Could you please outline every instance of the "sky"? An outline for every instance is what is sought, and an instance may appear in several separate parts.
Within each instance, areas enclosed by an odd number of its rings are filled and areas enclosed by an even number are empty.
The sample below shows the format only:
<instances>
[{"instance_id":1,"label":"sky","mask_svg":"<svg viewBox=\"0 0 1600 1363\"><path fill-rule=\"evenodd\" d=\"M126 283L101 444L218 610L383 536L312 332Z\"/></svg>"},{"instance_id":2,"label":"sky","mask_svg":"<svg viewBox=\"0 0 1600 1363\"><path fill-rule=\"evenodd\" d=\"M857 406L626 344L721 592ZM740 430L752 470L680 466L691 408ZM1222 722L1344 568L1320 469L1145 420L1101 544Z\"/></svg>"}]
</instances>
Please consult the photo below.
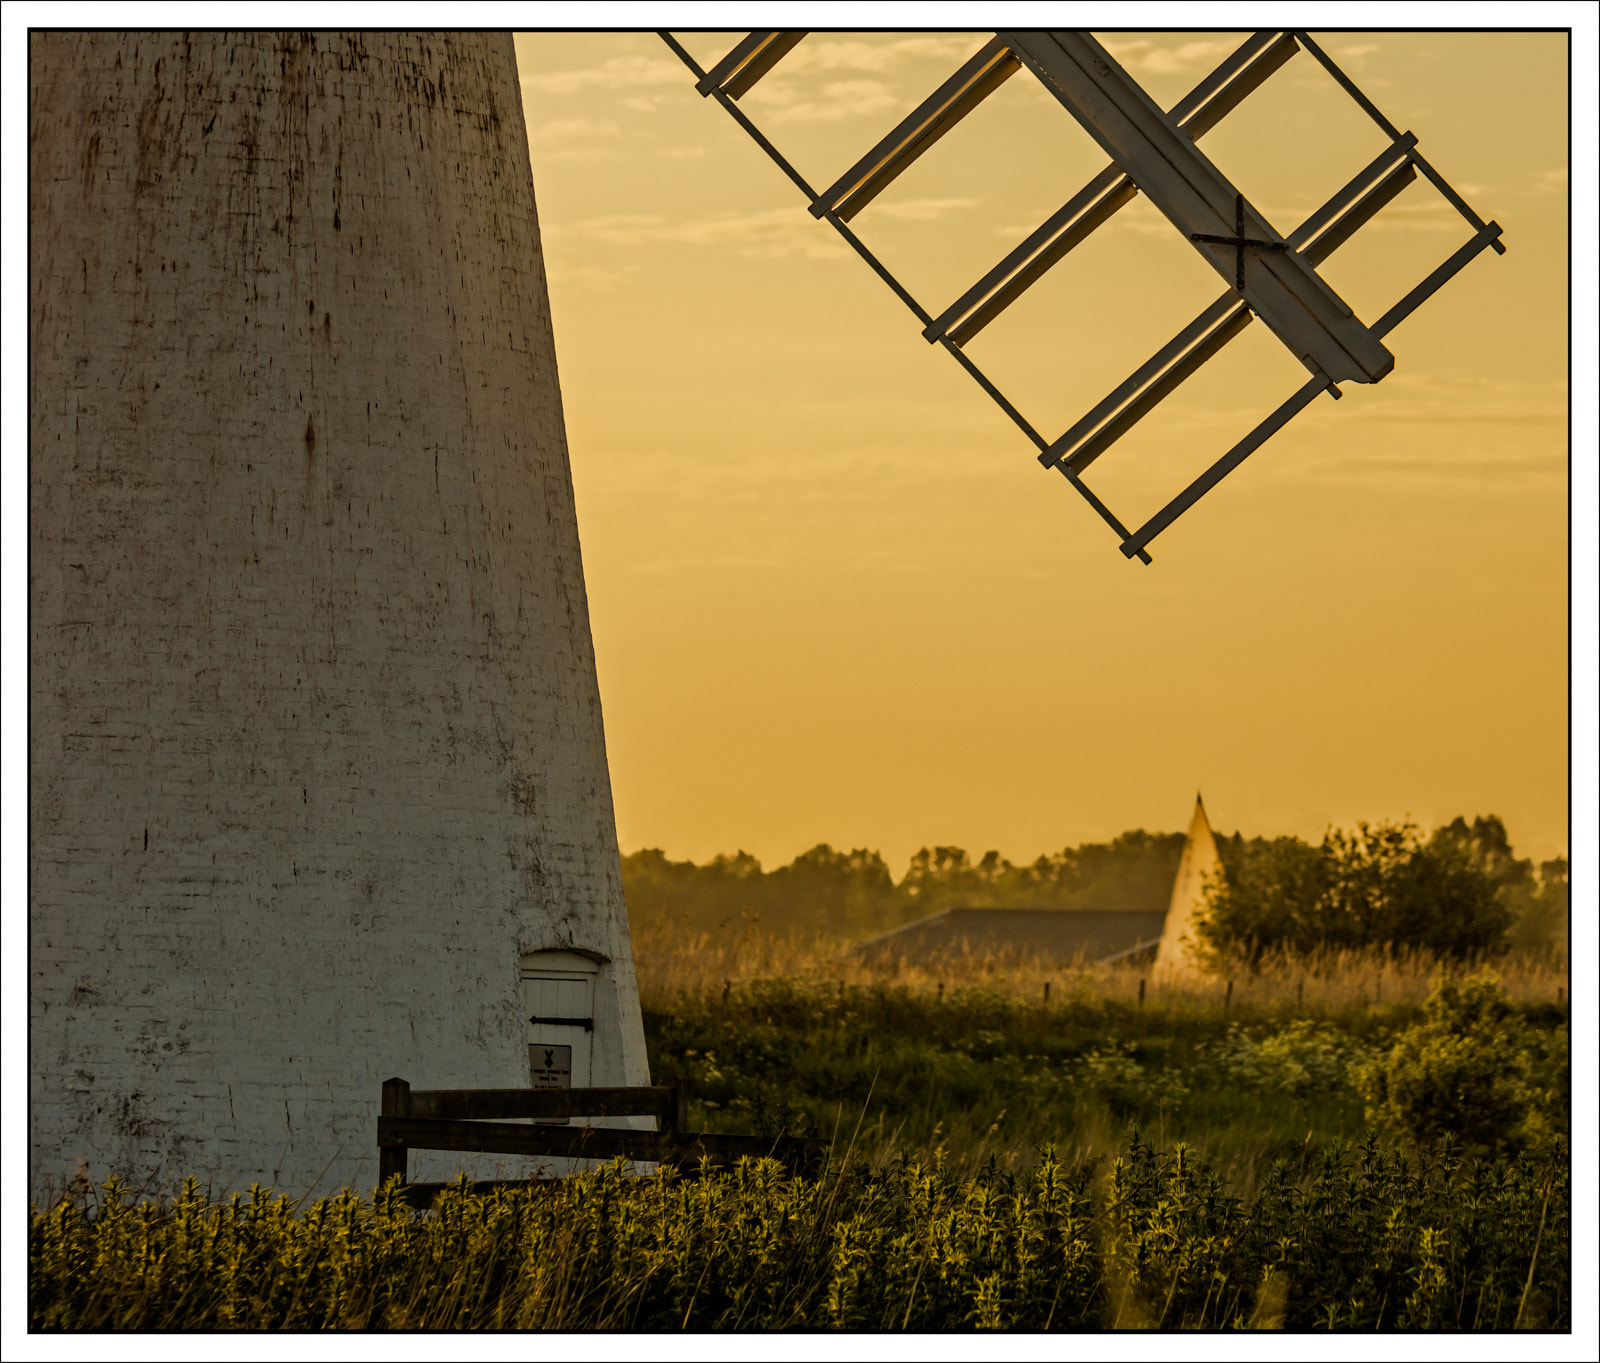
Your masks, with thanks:
<instances>
[{"instance_id":1,"label":"sky","mask_svg":"<svg viewBox=\"0 0 1600 1363\"><path fill-rule=\"evenodd\" d=\"M1500 814L1524 856L1568 852L1568 54L1565 34L1345 33L1322 44L1480 214L1503 226L1507 255L1485 252L1388 337L1394 373L1316 402L1152 545L1153 565L1127 561L1105 525L871 273L653 33L517 35L621 843L697 860L744 848L773 867L818 842L880 849L897 875L918 846L946 843L1021 859L1128 830L1183 828L1198 789L1218 829L1318 839L1330 824ZM1064 430L1221 292L1218 277L1142 196L1071 254L968 346L968 353L1049 439ZM1088 136L1026 70L984 102L853 221L854 230L935 315L1107 163ZM981 44L982 33L812 33L740 105L816 188L832 182ZM1383 148L1385 137L1302 51L1202 140L1202 149L1285 234ZM1085 478L1128 524L1140 523L1303 383L1305 373L1264 325L1254 325L1094 465ZM1325 277L1369 324L1471 235L1465 221L1421 178L1322 268ZM1152 97L1169 107L1246 37L1244 33L1099 34ZM707 67L742 35L686 32L682 42Z\"/></svg>"}]
</instances>

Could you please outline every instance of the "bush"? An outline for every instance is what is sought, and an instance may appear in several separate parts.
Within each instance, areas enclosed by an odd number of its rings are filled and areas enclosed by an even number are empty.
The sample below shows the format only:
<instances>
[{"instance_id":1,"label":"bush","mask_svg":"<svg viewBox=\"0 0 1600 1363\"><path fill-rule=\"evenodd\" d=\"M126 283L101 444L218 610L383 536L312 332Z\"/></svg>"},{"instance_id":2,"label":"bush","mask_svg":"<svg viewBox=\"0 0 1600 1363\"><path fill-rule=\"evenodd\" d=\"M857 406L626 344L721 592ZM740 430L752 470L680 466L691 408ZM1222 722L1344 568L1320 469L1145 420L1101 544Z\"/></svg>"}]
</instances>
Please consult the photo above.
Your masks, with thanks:
<instances>
[{"instance_id":1,"label":"bush","mask_svg":"<svg viewBox=\"0 0 1600 1363\"><path fill-rule=\"evenodd\" d=\"M1424 1007L1424 1020L1402 1032L1390 1050L1358 1070L1357 1081L1371 1116L1383 1120L1422 1145L1432 1145L1447 1136L1488 1152L1548 1147L1565 1127L1568 1107L1568 1033L1565 1025L1545 1032L1531 1027L1512 1007L1499 985L1490 977L1475 977L1462 985L1442 977Z\"/></svg>"},{"instance_id":2,"label":"bush","mask_svg":"<svg viewBox=\"0 0 1600 1363\"><path fill-rule=\"evenodd\" d=\"M1219 843L1225 874L1212 888L1208 909L1197 929L1206 947L1255 962L1272 950L1354 949L1381 945L1424 950L1456 959L1503 951L1513 915L1495 867L1484 863L1472 842L1440 834L1425 842L1412 824L1369 826L1363 822L1353 834L1331 829L1318 848L1294 838Z\"/></svg>"},{"instance_id":3,"label":"bush","mask_svg":"<svg viewBox=\"0 0 1600 1363\"><path fill-rule=\"evenodd\" d=\"M1357 1040L1332 1025L1303 1018L1293 1020L1279 1030L1259 1029L1230 1024L1225 1038L1202 1049L1202 1062L1216 1071L1223 1084L1245 1088L1268 1089L1291 1094L1338 1091L1350 1085L1352 1069L1369 1058Z\"/></svg>"}]
</instances>

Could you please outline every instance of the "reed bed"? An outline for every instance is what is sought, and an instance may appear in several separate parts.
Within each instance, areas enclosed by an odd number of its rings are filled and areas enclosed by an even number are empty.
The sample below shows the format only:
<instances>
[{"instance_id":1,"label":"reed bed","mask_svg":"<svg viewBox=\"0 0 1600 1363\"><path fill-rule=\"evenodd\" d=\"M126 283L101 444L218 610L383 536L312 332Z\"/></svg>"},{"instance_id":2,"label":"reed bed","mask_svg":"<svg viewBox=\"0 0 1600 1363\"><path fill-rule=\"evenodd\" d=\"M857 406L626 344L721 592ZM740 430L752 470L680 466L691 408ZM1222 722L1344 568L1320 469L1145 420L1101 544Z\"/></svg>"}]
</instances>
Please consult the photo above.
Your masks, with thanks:
<instances>
[{"instance_id":1,"label":"reed bed","mask_svg":"<svg viewBox=\"0 0 1600 1363\"><path fill-rule=\"evenodd\" d=\"M1366 1011L1402 1011L1419 1008L1441 976L1491 968L1509 998L1517 1004L1563 1004L1569 989L1568 953L1560 947L1529 949L1484 961L1445 961L1426 951L1377 948L1270 954L1254 966L1222 962L1209 974L1179 978L1165 977L1147 964L1099 965L1081 958L1061 959L967 948L925 960L873 957L830 938L774 935L748 930L690 939L660 931L639 934L633 948L641 998L646 1007L667 1011L682 997L709 996L764 980L783 978L812 987L893 988L937 996L965 988L978 988L1021 1001L1044 1000L1047 985L1051 996L1148 1007L1182 1014L1229 1009L1264 1015L1339 1016Z\"/></svg>"}]
</instances>

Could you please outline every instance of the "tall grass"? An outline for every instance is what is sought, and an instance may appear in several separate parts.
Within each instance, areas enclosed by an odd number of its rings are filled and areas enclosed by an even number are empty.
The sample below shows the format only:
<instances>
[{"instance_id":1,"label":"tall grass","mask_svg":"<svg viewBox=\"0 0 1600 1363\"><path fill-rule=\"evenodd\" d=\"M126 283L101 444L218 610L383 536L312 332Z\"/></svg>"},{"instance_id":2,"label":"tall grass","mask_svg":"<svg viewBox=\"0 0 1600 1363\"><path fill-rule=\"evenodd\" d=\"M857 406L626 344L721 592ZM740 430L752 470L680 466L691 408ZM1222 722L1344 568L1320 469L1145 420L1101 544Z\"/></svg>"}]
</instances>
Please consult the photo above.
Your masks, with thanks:
<instances>
[{"instance_id":1,"label":"tall grass","mask_svg":"<svg viewBox=\"0 0 1600 1363\"><path fill-rule=\"evenodd\" d=\"M669 1009L680 997L703 995L764 979L785 978L813 986L895 987L926 994L975 986L1018 999L1042 999L1047 983L1055 996L1091 997L1109 1003L1138 1003L1142 982L1146 1006L1184 1013L1217 1011L1227 1007L1272 1015L1342 1016L1369 1010L1420 1008L1440 974L1491 964L1509 998L1518 1003L1556 1003L1566 997L1569 958L1563 948L1526 949L1489 962L1445 962L1427 951L1378 949L1272 953L1254 967L1222 964L1213 975L1177 981L1159 979L1147 964L1100 966L1088 961L966 948L921 961L867 956L822 935L783 936L747 929L688 937L662 930L639 934L633 949L641 997L646 1008Z\"/></svg>"},{"instance_id":2,"label":"tall grass","mask_svg":"<svg viewBox=\"0 0 1600 1363\"><path fill-rule=\"evenodd\" d=\"M440 1195L429 1214L415 1215L391 1186L371 1199L346 1193L299 1211L263 1190L213 1205L192 1184L171 1206L130 1205L112 1184L94 1214L69 1202L33 1217L30 1232L30 1319L35 1329L488 1328L760 1329L1163 1328L1566 1328L1570 1318L1568 1186L1564 1159L1465 1164L1448 1148L1417 1161L1366 1145L1330 1153L1303 1183L1277 1170L1250 1201L1239 1200L1187 1149L1160 1152L1135 1136L1104 1172L1062 1164L1049 1149L1033 1168L1013 1173L992 1162L964 1177L942 1162L898 1161L875 1172L844 1159L816 1178L790 1177L770 1161L690 1180L628 1178L619 1164L551 1187L472 1195L464 1183Z\"/></svg>"}]
</instances>

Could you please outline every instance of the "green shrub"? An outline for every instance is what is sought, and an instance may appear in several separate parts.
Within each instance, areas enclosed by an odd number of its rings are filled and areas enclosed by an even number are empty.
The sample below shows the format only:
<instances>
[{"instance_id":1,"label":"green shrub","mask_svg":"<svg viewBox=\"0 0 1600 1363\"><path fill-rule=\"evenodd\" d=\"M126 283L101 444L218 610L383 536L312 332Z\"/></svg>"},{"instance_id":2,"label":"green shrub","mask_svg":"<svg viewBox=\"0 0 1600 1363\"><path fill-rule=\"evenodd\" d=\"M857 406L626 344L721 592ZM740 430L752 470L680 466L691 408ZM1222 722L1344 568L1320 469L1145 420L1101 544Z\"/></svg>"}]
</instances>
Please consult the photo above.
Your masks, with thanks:
<instances>
[{"instance_id":1,"label":"green shrub","mask_svg":"<svg viewBox=\"0 0 1600 1363\"><path fill-rule=\"evenodd\" d=\"M1454 824L1426 841L1414 825L1360 824L1354 832L1330 829L1318 847L1289 836L1269 841L1220 840L1218 847L1225 874L1211 890L1209 907L1197 929L1204 944L1213 951L1257 961L1272 950L1356 949L1373 946L1421 949L1456 959L1503 951L1513 917L1502 865L1484 856L1477 844L1455 835Z\"/></svg>"},{"instance_id":2,"label":"green shrub","mask_svg":"<svg viewBox=\"0 0 1600 1363\"><path fill-rule=\"evenodd\" d=\"M1070 1064L1069 1074L1076 1087L1100 1096L1118 1116L1128 1116L1159 1105L1175 1110L1189 1093L1189 1087L1175 1072L1145 1066L1139 1058L1138 1047L1129 1042L1113 1042L1093 1049Z\"/></svg>"},{"instance_id":3,"label":"green shrub","mask_svg":"<svg viewBox=\"0 0 1600 1363\"><path fill-rule=\"evenodd\" d=\"M1231 1023L1224 1038L1201 1049L1202 1063L1216 1072L1223 1084L1299 1095L1317 1092L1334 1092L1350 1086L1352 1069L1370 1059L1367 1049L1345 1032L1328 1023L1295 1018L1277 1030Z\"/></svg>"},{"instance_id":4,"label":"green shrub","mask_svg":"<svg viewBox=\"0 0 1600 1363\"><path fill-rule=\"evenodd\" d=\"M1532 1027L1513 1007L1493 977L1478 976L1462 984L1442 977L1425 1005L1423 1020L1401 1033L1390 1049L1358 1069L1358 1084L1371 1116L1390 1124L1420 1144L1430 1145L1449 1135L1471 1147L1492 1152L1547 1148L1566 1124L1569 1086L1568 1030L1565 1026L1542 1030Z\"/></svg>"}]
</instances>

